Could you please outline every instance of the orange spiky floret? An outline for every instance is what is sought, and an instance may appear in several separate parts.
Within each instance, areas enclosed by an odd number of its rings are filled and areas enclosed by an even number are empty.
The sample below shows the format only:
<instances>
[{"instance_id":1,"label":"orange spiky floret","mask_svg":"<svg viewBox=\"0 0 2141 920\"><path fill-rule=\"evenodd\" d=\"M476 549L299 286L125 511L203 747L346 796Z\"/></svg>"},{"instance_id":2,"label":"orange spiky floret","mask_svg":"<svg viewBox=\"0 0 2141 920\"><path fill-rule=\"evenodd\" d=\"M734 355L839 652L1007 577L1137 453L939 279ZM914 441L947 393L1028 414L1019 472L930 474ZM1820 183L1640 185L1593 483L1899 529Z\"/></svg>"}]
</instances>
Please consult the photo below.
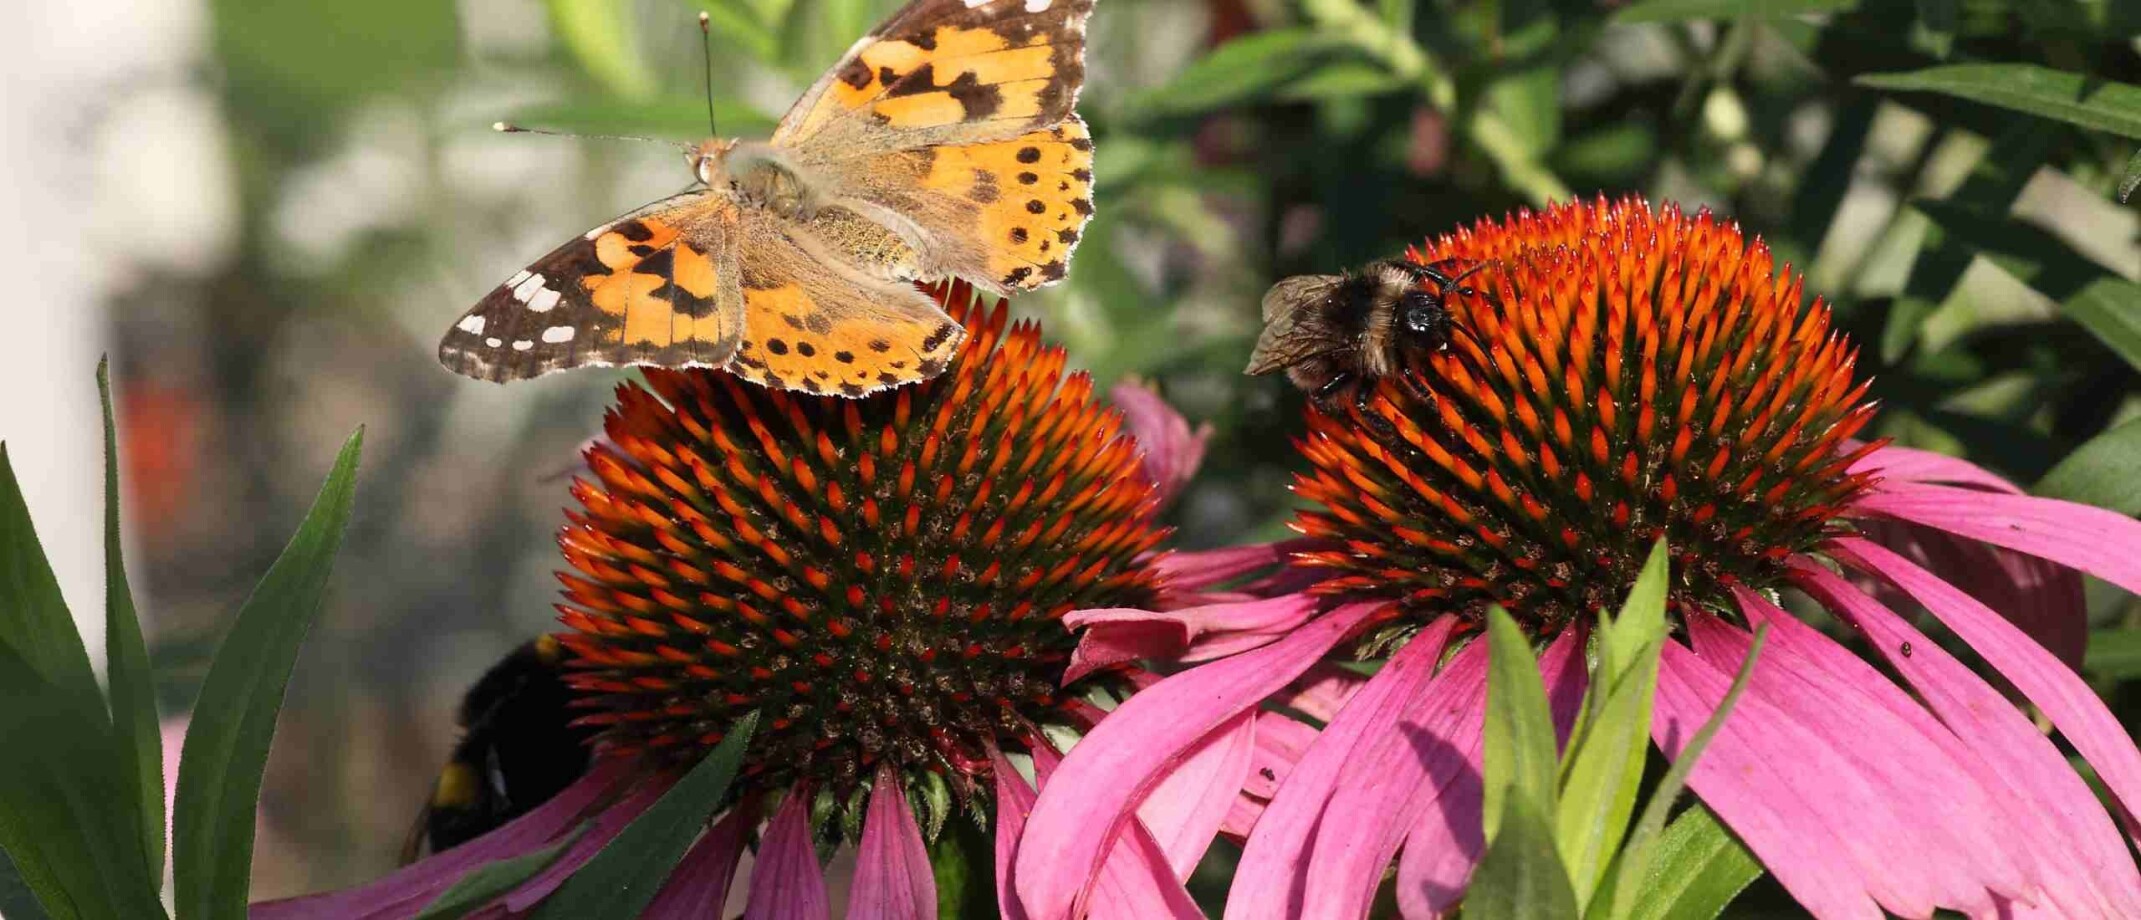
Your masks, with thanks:
<instances>
[{"instance_id":1,"label":"orange spiky floret","mask_svg":"<svg viewBox=\"0 0 2141 920\"><path fill-rule=\"evenodd\" d=\"M1666 537L1674 555L1674 602L1724 607L1732 584L1781 585L1784 559L1835 533L1837 512L1870 483L1843 470L1872 445L1837 455L1872 415L1863 383L1853 384L1854 351L1831 331L1829 309L1818 299L1802 305L1800 280L1731 222L1629 199L1569 204L1458 229L1406 254L1415 262L1485 263L1447 303L1462 331L1448 349L1379 382L1359 404L1325 412L1312 405L1300 447L1311 468L1297 476L1295 490L1317 506L1299 514L1294 529L1344 546L1305 554L1302 561L1339 570L1319 591L1386 596L1427 616L1454 609L1476 615L1499 602L1544 632L1623 598L1655 540Z\"/></svg>"},{"instance_id":2,"label":"orange spiky floret","mask_svg":"<svg viewBox=\"0 0 2141 920\"><path fill-rule=\"evenodd\" d=\"M589 479L574 482L575 509L558 537L568 566L561 616L578 667L570 679L608 748L688 756L749 710L765 713L745 767L760 789L786 789L800 780L837 795L851 791L886 761L911 778L928 770L967 790L990 768L989 747L1016 749L1040 725L1077 723L1078 699L1091 684L1059 685L1076 640L1057 618L1074 608L1149 605L1157 576L1140 561L1166 534L1152 520L1156 494L1116 411L1099 404L1084 373L1066 375L1062 349L1043 344L1036 324L1008 324L1001 301L989 310L962 284L939 291L948 311L967 326L970 338L946 372L931 381L853 400L770 391L713 371L647 371L647 386L623 384L605 422L608 441L588 449Z\"/></svg>"}]
</instances>

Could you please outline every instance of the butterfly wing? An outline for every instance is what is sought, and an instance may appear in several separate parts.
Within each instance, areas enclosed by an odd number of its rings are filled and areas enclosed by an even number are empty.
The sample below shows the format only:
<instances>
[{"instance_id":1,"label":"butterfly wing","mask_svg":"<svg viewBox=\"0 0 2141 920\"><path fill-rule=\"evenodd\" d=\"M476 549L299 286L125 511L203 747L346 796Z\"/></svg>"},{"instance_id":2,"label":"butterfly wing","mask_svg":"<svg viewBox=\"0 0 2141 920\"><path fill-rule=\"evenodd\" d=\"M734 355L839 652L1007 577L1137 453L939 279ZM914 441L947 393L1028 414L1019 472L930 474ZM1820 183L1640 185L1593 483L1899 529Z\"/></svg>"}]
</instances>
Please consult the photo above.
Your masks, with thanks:
<instances>
[{"instance_id":1,"label":"butterfly wing","mask_svg":"<svg viewBox=\"0 0 2141 920\"><path fill-rule=\"evenodd\" d=\"M742 335L743 304L736 244L740 209L727 195L701 190L658 201L568 242L532 264L485 297L450 328L439 344L439 361L458 374L499 382L528 378L580 366L660 365L722 367L732 359Z\"/></svg>"},{"instance_id":2,"label":"butterfly wing","mask_svg":"<svg viewBox=\"0 0 2141 920\"><path fill-rule=\"evenodd\" d=\"M928 379L942 372L964 339L965 331L930 298L913 285L868 276L838 259L825 258L820 244L797 225L760 211L745 209L738 243L745 334L727 370L763 386L854 397L889 387Z\"/></svg>"}]
</instances>

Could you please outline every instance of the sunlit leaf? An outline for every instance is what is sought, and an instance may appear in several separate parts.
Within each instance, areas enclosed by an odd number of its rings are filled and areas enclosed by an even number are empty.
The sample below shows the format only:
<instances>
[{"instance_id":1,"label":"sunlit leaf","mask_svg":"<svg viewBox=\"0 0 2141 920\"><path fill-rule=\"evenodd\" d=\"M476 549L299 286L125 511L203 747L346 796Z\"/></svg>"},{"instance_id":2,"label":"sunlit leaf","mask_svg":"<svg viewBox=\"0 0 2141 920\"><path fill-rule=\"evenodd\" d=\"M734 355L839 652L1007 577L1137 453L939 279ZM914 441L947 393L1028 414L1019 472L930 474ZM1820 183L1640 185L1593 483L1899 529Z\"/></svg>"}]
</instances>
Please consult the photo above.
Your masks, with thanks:
<instances>
[{"instance_id":1,"label":"sunlit leaf","mask_svg":"<svg viewBox=\"0 0 2141 920\"><path fill-rule=\"evenodd\" d=\"M1598 660L1594 668L1584 711L1572 735L1562 767L1554 836L1580 902L1587 903L1625 836L1649 746L1649 733L1659 657L1666 638L1665 599L1669 577L1666 544L1661 540L1653 549L1619 615L1599 627Z\"/></svg>"},{"instance_id":2,"label":"sunlit leaf","mask_svg":"<svg viewBox=\"0 0 2141 920\"><path fill-rule=\"evenodd\" d=\"M2141 138L2141 87L2096 77L2027 64L1956 64L1903 73L1869 74L1855 78L1859 85L1891 91L1934 92L2131 138Z\"/></svg>"},{"instance_id":3,"label":"sunlit leaf","mask_svg":"<svg viewBox=\"0 0 2141 920\"><path fill-rule=\"evenodd\" d=\"M1578 902L1570 889L1569 877L1556 848L1552 823L1532 802L1513 796L1504 805L1499 831L1489 845L1466 890L1462 915L1470 920L1508 920L1512 918L1573 918L1578 916Z\"/></svg>"},{"instance_id":4,"label":"sunlit leaf","mask_svg":"<svg viewBox=\"0 0 2141 920\"><path fill-rule=\"evenodd\" d=\"M1676 818L1656 840L1650 865L1638 889L1643 893L1623 920L1713 920L1750 884L1762 875L1763 869L1752 853L1699 802Z\"/></svg>"},{"instance_id":5,"label":"sunlit leaf","mask_svg":"<svg viewBox=\"0 0 2141 920\"><path fill-rule=\"evenodd\" d=\"M1666 22L1705 19L1731 20L1746 17L1771 18L1843 11L1856 8L1858 0L1639 0L1624 7L1614 14L1613 21L1620 23Z\"/></svg>"},{"instance_id":6,"label":"sunlit leaf","mask_svg":"<svg viewBox=\"0 0 2141 920\"><path fill-rule=\"evenodd\" d=\"M655 81L641 54L630 19L634 6L607 0L546 0L551 22L565 45L586 72L609 93L624 99L643 99L655 90Z\"/></svg>"},{"instance_id":7,"label":"sunlit leaf","mask_svg":"<svg viewBox=\"0 0 2141 920\"><path fill-rule=\"evenodd\" d=\"M2098 435L2069 454L2037 483L2033 491L2042 496L2089 504L2111 509L2127 515L2141 515L2141 419L2132 419Z\"/></svg>"},{"instance_id":8,"label":"sunlit leaf","mask_svg":"<svg viewBox=\"0 0 2141 920\"><path fill-rule=\"evenodd\" d=\"M1490 608L1488 620L1489 666L1483 745L1483 810L1487 839L1493 840L1506 798L1523 798L1541 815L1555 812L1558 755L1555 730L1536 658L1530 643L1505 610L1498 605Z\"/></svg>"}]
</instances>

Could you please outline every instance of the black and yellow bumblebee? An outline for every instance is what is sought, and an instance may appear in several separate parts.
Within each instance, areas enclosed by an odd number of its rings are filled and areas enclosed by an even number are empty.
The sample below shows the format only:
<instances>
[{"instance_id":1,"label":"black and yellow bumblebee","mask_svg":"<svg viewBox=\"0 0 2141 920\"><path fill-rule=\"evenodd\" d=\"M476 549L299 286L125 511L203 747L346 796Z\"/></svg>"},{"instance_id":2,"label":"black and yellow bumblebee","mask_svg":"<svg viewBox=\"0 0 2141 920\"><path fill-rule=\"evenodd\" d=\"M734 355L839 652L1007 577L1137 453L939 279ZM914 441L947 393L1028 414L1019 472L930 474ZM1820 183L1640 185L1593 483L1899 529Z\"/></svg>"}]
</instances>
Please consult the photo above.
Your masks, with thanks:
<instances>
[{"instance_id":1,"label":"black and yellow bumblebee","mask_svg":"<svg viewBox=\"0 0 2141 920\"><path fill-rule=\"evenodd\" d=\"M406 863L425 853L442 851L491 831L547 801L587 772L595 729L574 725L573 692L564 679L567 654L555 637L546 635L523 644L483 674L463 698L458 718L463 731L402 851Z\"/></svg>"}]
</instances>

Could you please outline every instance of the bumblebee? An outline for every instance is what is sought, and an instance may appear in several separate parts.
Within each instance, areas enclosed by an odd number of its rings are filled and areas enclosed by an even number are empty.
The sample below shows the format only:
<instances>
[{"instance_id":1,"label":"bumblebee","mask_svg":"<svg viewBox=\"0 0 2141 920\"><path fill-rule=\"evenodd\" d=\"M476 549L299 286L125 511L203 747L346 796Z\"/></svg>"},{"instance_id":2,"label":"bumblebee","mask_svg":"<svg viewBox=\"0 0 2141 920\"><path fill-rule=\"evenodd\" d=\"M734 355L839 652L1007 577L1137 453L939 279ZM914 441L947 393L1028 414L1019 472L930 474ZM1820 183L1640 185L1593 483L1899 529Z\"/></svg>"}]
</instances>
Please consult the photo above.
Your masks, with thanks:
<instances>
[{"instance_id":1,"label":"bumblebee","mask_svg":"<svg viewBox=\"0 0 2141 920\"><path fill-rule=\"evenodd\" d=\"M480 677L462 700L458 719L463 731L402 851L405 864L427 851L440 852L493 830L543 803L581 777L589 767L594 729L574 726L573 693L564 680L565 651L554 637L545 635L520 646Z\"/></svg>"},{"instance_id":2,"label":"bumblebee","mask_svg":"<svg viewBox=\"0 0 2141 920\"><path fill-rule=\"evenodd\" d=\"M1445 305L1450 294L1471 295L1477 292L1458 285L1485 262L1452 277L1442 269L1448 262L1423 265L1401 260L1381 260L1346 274L1293 276L1274 284L1262 301L1263 330L1244 373L1259 375L1281 370L1297 386L1324 402L1336 393L1396 372L1407 360L1446 349L1457 327Z\"/></svg>"}]
</instances>

